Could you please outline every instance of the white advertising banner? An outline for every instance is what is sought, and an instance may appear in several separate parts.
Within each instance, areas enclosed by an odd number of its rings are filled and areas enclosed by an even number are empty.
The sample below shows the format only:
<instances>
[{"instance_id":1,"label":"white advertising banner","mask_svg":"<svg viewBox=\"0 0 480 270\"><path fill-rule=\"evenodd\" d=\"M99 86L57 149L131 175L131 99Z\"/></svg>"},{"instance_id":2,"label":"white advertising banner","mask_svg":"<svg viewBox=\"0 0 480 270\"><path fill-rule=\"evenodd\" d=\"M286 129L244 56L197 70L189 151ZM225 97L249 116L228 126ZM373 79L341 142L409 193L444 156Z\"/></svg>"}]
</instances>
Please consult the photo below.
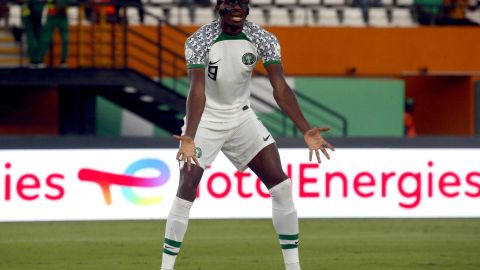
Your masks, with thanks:
<instances>
[{"instance_id":1,"label":"white advertising banner","mask_svg":"<svg viewBox=\"0 0 480 270\"><path fill-rule=\"evenodd\" d=\"M294 200L300 218L334 217L480 217L480 149L337 149L330 160L324 160L320 165L308 161L308 149L280 149L284 171L292 178ZM83 149L79 150L0 150L0 221L72 220L143 219L165 219L175 195L178 182L178 163L175 159L177 149ZM191 218L267 218L271 216L271 206L268 191L251 171L238 172L221 153L210 168L205 171L191 214Z\"/></svg>"}]
</instances>

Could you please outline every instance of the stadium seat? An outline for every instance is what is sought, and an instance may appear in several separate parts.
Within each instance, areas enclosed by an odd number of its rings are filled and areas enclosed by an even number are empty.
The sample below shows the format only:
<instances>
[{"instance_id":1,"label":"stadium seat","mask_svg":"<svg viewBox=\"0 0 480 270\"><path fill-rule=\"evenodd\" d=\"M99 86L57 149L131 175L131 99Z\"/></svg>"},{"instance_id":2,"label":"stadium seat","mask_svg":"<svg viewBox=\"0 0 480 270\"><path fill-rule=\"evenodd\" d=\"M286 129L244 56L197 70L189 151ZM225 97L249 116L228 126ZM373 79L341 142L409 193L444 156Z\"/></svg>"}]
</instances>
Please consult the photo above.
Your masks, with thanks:
<instances>
[{"instance_id":1,"label":"stadium seat","mask_svg":"<svg viewBox=\"0 0 480 270\"><path fill-rule=\"evenodd\" d=\"M70 25L77 25L78 21L78 14L79 10L78 7L74 6L72 6L67 9L67 15L69 22Z\"/></svg>"},{"instance_id":2,"label":"stadium seat","mask_svg":"<svg viewBox=\"0 0 480 270\"><path fill-rule=\"evenodd\" d=\"M307 25L307 20L306 10L297 6L296 8L291 8L290 11L291 15L293 20L292 25L297 26L303 26Z\"/></svg>"},{"instance_id":3,"label":"stadium seat","mask_svg":"<svg viewBox=\"0 0 480 270\"><path fill-rule=\"evenodd\" d=\"M173 0L149 0L149 3L160 5L172 5L177 4L177 1Z\"/></svg>"},{"instance_id":4,"label":"stadium seat","mask_svg":"<svg viewBox=\"0 0 480 270\"><path fill-rule=\"evenodd\" d=\"M273 3L273 1L271 0L255 0L254 4L257 5L272 5Z\"/></svg>"},{"instance_id":5,"label":"stadium seat","mask_svg":"<svg viewBox=\"0 0 480 270\"><path fill-rule=\"evenodd\" d=\"M392 11L392 19L391 24L392 26L403 27L413 27L417 25L417 24L413 19L411 12L409 8L393 8Z\"/></svg>"},{"instance_id":6,"label":"stadium seat","mask_svg":"<svg viewBox=\"0 0 480 270\"><path fill-rule=\"evenodd\" d=\"M376 7L374 8L369 8L368 13L369 11L369 22L368 22L370 26L379 27L388 27L390 24L388 18L386 9L381 7Z\"/></svg>"},{"instance_id":7,"label":"stadium seat","mask_svg":"<svg viewBox=\"0 0 480 270\"><path fill-rule=\"evenodd\" d=\"M410 7L414 4L414 0L397 0L396 3L397 6L404 7Z\"/></svg>"},{"instance_id":8,"label":"stadium seat","mask_svg":"<svg viewBox=\"0 0 480 270\"><path fill-rule=\"evenodd\" d=\"M394 4L394 0L381 0L380 2L382 6L387 7L393 6Z\"/></svg>"},{"instance_id":9,"label":"stadium seat","mask_svg":"<svg viewBox=\"0 0 480 270\"><path fill-rule=\"evenodd\" d=\"M173 7L169 9L168 20L172 25L192 25L193 23L193 10L187 7Z\"/></svg>"},{"instance_id":10,"label":"stadium seat","mask_svg":"<svg viewBox=\"0 0 480 270\"><path fill-rule=\"evenodd\" d=\"M162 9L158 7L149 6L145 6L145 10L150 13L161 18L166 19L164 15L164 13ZM143 22L147 25L157 25L158 23L157 19L156 19L151 16L145 16L145 22ZM132 11L129 11L127 8L127 14L130 18L130 16L128 12L133 12L131 13L136 12L135 8L133 8Z\"/></svg>"},{"instance_id":11,"label":"stadium seat","mask_svg":"<svg viewBox=\"0 0 480 270\"><path fill-rule=\"evenodd\" d=\"M318 20L316 24L316 25L321 26L339 26L340 24L337 11L335 8L322 7L318 9Z\"/></svg>"},{"instance_id":12,"label":"stadium seat","mask_svg":"<svg viewBox=\"0 0 480 270\"><path fill-rule=\"evenodd\" d=\"M262 25L266 25L267 23L267 22L264 9L260 8L251 8L248 16L247 19L248 20L257 24Z\"/></svg>"},{"instance_id":13,"label":"stadium seat","mask_svg":"<svg viewBox=\"0 0 480 270\"><path fill-rule=\"evenodd\" d=\"M291 16L290 16L287 8L279 7L272 7L268 10L269 12L269 19L268 23L269 25L280 26L286 26L291 25Z\"/></svg>"},{"instance_id":14,"label":"stadium seat","mask_svg":"<svg viewBox=\"0 0 480 270\"><path fill-rule=\"evenodd\" d=\"M276 5L295 5L297 4L297 0L274 0Z\"/></svg>"},{"instance_id":15,"label":"stadium seat","mask_svg":"<svg viewBox=\"0 0 480 270\"><path fill-rule=\"evenodd\" d=\"M213 8L209 7L204 7L206 8L201 7L197 7L195 11L195 17L194 24L197 25L203 25L209 23L215 19L214 12Z\"/></svg>"},{"instance_id":16,"label":"stadium seat","mask_svg":"<svg viewBox=\"0 0 480 270\"><path fill-rule=\"evenodd\" d=\"M135 24L133 25L140 24L140 17L139 19L138 9L135 7L127 7L126 13L129 25L130 24ZM148 17L152 17L150 16L145 16ZM156 24L156 22L153 23Z\"/></svg>"},{"instance_id":17,"label":"stadium seat","mask_svg":"<svg viewBox=\"0 0 480 270\"><path fill-rule=\"evenodd\" d=\"M309 8L305 9L306 13L305 14L306 18L305 16L306 25L310 26L314 26L317 24L318 20L318 8Z\"/></svg>"},{"instance_id":18,"label":"stadium seat","mask_svg":"<svg viewBox=\"0 0 480 270\"><path fill-rule=\"evenodd\" d=\"M21 10L20 5L11 5L10 8L9 25L12 26L22 27L21 16Z\"/></svg>"},{"instance_id":19,"label":"stadium seat","mask_svg":"<svg viewBox=\"0 0 480 270\"><path fill-rule=\"evenodd\" d=\"M480 9L478 8L475 10L467 10L466 13L466 18L472 21L480 24Z\"/></svg>"},{"instance_id":20,"label":"stadium seat","mask_svg":"<svg viewBox=\"0 0 480 270\"><path fill-rule=\"evenodd\" d=\"M299 0L299 5L320 5L320 0Z\"/></svg>"},{"instance_id":21,"label":"stadium seat","mask_svg":"<svg viewBox=\"0 0 480 270\"><path fill-rule=\"evenodd\" d=\"M345 0L323 0L323 5L326 6L341 6L345 5Z\"/></svg>"},{"instance_id":22,"label":"stadium seat","mask_svg":"<svg viewBox=\"0 0 480 270\"><path fill-rule=\"evenodd\" d=\"M351 7L347 7L343 9L343 18L342 25L346 26L355 27L364 27L366 24L363 18L362 11L360 8Z\"/></svg>"}]
</instances>

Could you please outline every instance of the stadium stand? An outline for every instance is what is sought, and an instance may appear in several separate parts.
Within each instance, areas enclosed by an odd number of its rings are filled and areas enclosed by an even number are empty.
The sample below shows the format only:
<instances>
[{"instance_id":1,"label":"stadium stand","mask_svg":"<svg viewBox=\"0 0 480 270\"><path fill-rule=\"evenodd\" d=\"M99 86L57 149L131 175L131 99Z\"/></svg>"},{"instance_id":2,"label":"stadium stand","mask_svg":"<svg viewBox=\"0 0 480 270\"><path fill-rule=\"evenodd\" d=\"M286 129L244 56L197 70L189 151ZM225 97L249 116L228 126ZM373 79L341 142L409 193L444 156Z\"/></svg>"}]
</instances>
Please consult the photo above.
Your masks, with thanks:
<instances>
[{"instance_id":1,"label":"stadium stand","mask_svg":"<svg viewBox=\"0 0 480 270\"><path fill-rule=\"evenodd\" d=\"M278 5L295 5L297 4L297 0L275 0L275 4Z\"/></svg>"},{"instance_id":2,"label":"stadium stand","mask_svg":"<svg viewBox=\"0 0 480 270\"><path fill-rule=\"evenodd\" d=\"M269 9L269 25L276 26L297 26L306 24L305 17L302 9L294 8L277 7L273 7Z\"/></svg>"},{"instance_id":3,"label":"stadium stand","mask_svg":"<svg viewBox=\"0 0 480 270\"><path fill-rule=\"evenodd\" d=\"M158 19L157 21L156 17L166 18L165 14L163 9L156 7L146 6L145 9L146 11L155 16L146 16L145 20L145 24L148 25L157 25L158 23ZM130 21L134 22L136 17L136 8L132 8L128 7L127 14L129 23ZM132 14L133 12L133 18L131 18Z\"/></svg>"},{"instance_id":4,"label":"stadium stand","mask_svg":"<svg viewBox=\"0 0 480 270\"><path fill-rule=\"evenodd\" d=\"M140 19L138 15L138 12L136 7L127 7L126 9L126 13L128 20L129 23L134 24L140 24ZM152 21L148 21L152 24L156 24L156 22L154 19L152 23ZM155 10L157 10L156 8Z\"/></svg>"},{"instance_id":5,"label":"stadium stand","mask_svg":"<svg viewBox=\"0 0 480 270\"><path fill-rule=\"evenodd\" d=\"M210 22L214 20L215 19L215 15L212 8L206 7L200 7L195 9L195 25L199 25L199 26Z\"/></svg>"},{"instance_id":6,"label":"stadium stand","mask_svg":"<svg viewBox=\"0 0 480 270\"><path fill-rule=\"evenodd\" d=\"M476 24L480 24L480 9L477 8L476 10L467 10L466 13L466 17L472 21L478 23Z\"/></svg>"},{"instance_id":7,"label":"stadium stand","mask_svg":"<svg viewBox=\"0 0 480 270\"><path fill-rule=\"evenodd\" d=\"M272 0L259 0L254 2L256 3L254 4L259 5L272 5ZM213 6L216 3L212 3Z\"/></svg>"},{"instance_id":8,"label":"stadium stand","mask_svg":"<svg viewBox=\"0 0 480 270\"><path fill-rule=\"evenodd\" d=\"M340 26L351 27L413 27L419 25L416 21L417 13L415 0L380 0L376 3L341 0L257 0L252 3L249 19L264 26L299 26L332 27ZM201 25L209 22L215 18L213 10L216 1L212 0L210 4L203 2L193 5L171 0L144 0L143 4L147 12L164 19L173 25ZM470 0L466 12L466 18L474 22L480 23L480 9L476 0ZM10 25L21 26L20 5L13 4L10 8ZM135 6L129 6L126 13L129 23L135 25L140 23ZM71 6L68 12L72 26L78 23L79 6ZM157 20L147 16L145 25L155 25ZM89 24L88 20L83 15L82 24Z\"/></svg>"},{"instance_id":9,"label":"stadium stand","mask_svg":"<svg viewBox=\"0 0 480 270\"><path fill-rule=\"evenodd\" d=\"M19 5L10 5L10 9L9 24L11 26L16 26L20 27L22 25L21 20L21 10Z\"/></svg>"},{"instance_id":10,"label":"stadium stand","mask_svg":"<svg viewBox=\"0 0 480 270\"><path fill-rule=\"evenodd\" d=\"M151 0L148 2L144 2L144 4L148 4L152 3L150 4L163 5L171 5L176 4L171 0Z\"/></svg>"},{"instance_id":11,"label":"stadium stand","mask_svg":"<svg viewBox=\"0 0 480 270\"><path fill-rule=\"evenodd\" d=\"M342 24L343 26L358 27L362 27L366 26L366 23L363 18L361 9L360 8L352 7L347 7L342 10L343 12L343 17Z\"/></svg>"},{"instance_id":12,"label":"stadium stand","mask_svg":"<svg viewBox=\"0 0 480 270\"><path fill-rule=\"evenodd\" d=\"M20 50L10 32L4 29L0 29L0 67L14 67L19 65L18 55L20 51Z\"/></svg>"},{"instance_id":13,"label":"stadium stand","mask_svg":"<svg viewBox=\"0 0 480 270\"><path fill-rule=\"evenodd\" d=\"M184 78L183 43L186 36L200 26L214 19L213 6L187 6L171 1L150 0L144 2L146 11L151 15L145 17L145 27L141 26L136 6L126 7L128 33L124 32L122 20L117 26L92 24L84 15L81 7L73 6L69 8L70 23L73 29L71 37L72 41L71 59L72 67L128 67L154 78L170 77L176 80L159 80L158 82L173 88ZM339 28L331 32L315 32L323 39L325 34L335 33L334 38L347 43L356 41L350 35L354 30L354 35L361 35L357 31L367 27L390 27L401 28L419 26L415 21L415 8L410 0L382 1L382 6L368 7L367 22L361 8L343 0L318 0L299 0L254 2L248 19L264 26L273 26L277 29L285 30L292 26L305 30L311 27L318 29L327 28ZM377 71L366 71L356 64L362 65L366 62L363 58L363 62L355 63L350 66L335 67L325 71L335 75L342 74L355 75L368 73L384 72L380 67ZM176 44L172 45L171 36L164 35L164 27L154 27L163 19L172 27L178 27ZM10 23L21 26L20 10L18 5L12 5ZM480 21L480 14L475 1L467 12L470 19ZM341 54L333 56L319 53L315 56L331 64L329 57L338 61L344 61ZM157 48L159 40L156 35L156 31L162 31L162 39L166 48ZM88 52L81 52L85 47L75 44L79 40L89 45ZM129 104L118 97L110 97L120 104ZM302 52L295 48L295 57L303 59ZM55 66L55 47L52 60L48 60L50 66ZM386 70L383 74L399 74L397 70ZM351 51L349 47L342 47L337 50L341 52ZM0 53L5 58L9 50L0 49ZM419 69L416 65L412 68L408 67L403 72ZM102 31L107 32L112 31L110 35L100 35ZM12 66L21 64L18 57ZM128 37L128 45L123 44L124 37ZM360 43L358 48L365 48L371 48ZM290 55L284 58L295 61ZM13 54L21 54L21 48ZM271 125L278 126L277 122L273 121ZM371 29L364 29L363 35ZM86 32L80 37L81 30ZM127 64L126 54L130 57ZM166 64L173 66L165 69ZM88 31L99 31L94 34ZM285 49L284 53L292 53Z\"/></svg>"},{"instance_id":14,"label":"stadium stand","mask_svg":"<svg viewBox=\"0 0 480 270\"><path fill-rule=\"evenodd\" d=\"M320 5L320 0L299 0L299 5L304 6L316 5Z\"/></svg>"},{"instance_id":15,"label":"stadium stand","mask_svg":"<svg viewBox=\"0 0 480 270\"><path fill-rule=\"evenodd\" d=\"M324 8L320 8L319 11L319 16L318 25L323 26L340 26L340 19L338 10L335 8L330 8L326 7Z\"/></svg>"},{"instance_id":16,"label":"stadium stand","mask_svg":"<svg viewBox=\"0 0 480 270\"><path fill-rule=\"evenodd\" d=\"M250 10L250 11L248 19L261 25L266 25L268 20L267 19L266 10L262 8L254 8Z\"/></svg>"},{"instance_id":17,"label":"stadium stand","mask_svg":"<svg viewBox=\"0 0 480 270\"><path fill-rule=\"evenodd\" d=\"M368 24L371 26L378 27L388 27L390 24L388 17L387 12L385 8L380 8L376 7L374 8L370 8L369 11L369 20Z\"/></svg>"},{"instance_id":18,"label":"stadium stand","mask_svg":"<svg viewBox=\"0 0 480 270\"><path fill-rule=\"evenodd\" d=\"M414 0L396 0L396 5L398 6L405 7L409 7L413 5L414 4Z\"/></svg>"},{"instance_id":19,"label":"stadium stand","mask_svg":"<svg viewBox=\"0 0 480 270\"><path fill-rule=\"evenodd\" d=\"M413 27L417 25L417 24L414 20L410 9L405 7L394 7L392 10L392 19L391 24L392 26L403 27Z\"/></svg>"},{"instance_id":20,"label":"stadium stand","mask_svg":"<svg viewBox=\"0 0 480 270\"><path fill-rule=\"evenodd\" d=\"M323 0L323 3L322 4L326 6L342 6L346 4L345 0Z\"/></svg>"}]
</instances>

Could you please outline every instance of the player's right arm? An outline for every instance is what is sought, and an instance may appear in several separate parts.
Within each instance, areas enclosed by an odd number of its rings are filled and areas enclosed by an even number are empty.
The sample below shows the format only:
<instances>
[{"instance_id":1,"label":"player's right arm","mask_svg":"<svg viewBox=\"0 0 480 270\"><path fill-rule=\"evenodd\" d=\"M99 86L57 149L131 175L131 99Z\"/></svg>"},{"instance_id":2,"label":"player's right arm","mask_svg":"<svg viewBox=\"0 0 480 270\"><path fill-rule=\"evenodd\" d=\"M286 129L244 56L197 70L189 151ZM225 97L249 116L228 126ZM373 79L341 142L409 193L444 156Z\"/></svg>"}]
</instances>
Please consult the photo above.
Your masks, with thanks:
<instances>
[{"instance_id":1,"label":"player's right arm","mask_svg":"<svg viewBox=\"0 0 480 270\"><path fill-rule=\"evenodd\" d=\"M186 114L185 133L180 136L176 135L172 136L176 139L180 141L180 147L176 159L186 162L187 170L190 171L192 160L197 166L201 166L195 156L195 146L194 139L206 103L205 88L205 74L204 68L192 68L188 70L190 86L187 102Z\"/></svg>"},{"instance_id":2,"label":"player's right arm","mask_svg":"<svg viewBox=\"0 0 480 270\"><path fill-rule=\"evenodd\" d=\"M205 107L206 100L205 91L205 67L206 45L205 40L200 30L199 30L187 39L185 46L185 54L188 71L188 74L190 86L188 95L185 122L185 132L180 136L176 135L172 136L181 143L177 155L177 159L186 162L187 170L190 170L192 160L198 166L200 166L195 155L195 144L194 140L203 111Z\"/></svg>"},{"instance_id":3,"label":"player's right arm","mask_svg":"<svg viewBox=\"0 0 480 270\"><path fill-rule=\"evenodd\" d=\"M204 110L206 101L205 90L205 72L204 68L192 68L188 70L188 74L190 82L190 88L189 93L187 98L186 123L186 130L184 135L188 136L194 139L200 120Z\"/></svg>"}]
</instances>

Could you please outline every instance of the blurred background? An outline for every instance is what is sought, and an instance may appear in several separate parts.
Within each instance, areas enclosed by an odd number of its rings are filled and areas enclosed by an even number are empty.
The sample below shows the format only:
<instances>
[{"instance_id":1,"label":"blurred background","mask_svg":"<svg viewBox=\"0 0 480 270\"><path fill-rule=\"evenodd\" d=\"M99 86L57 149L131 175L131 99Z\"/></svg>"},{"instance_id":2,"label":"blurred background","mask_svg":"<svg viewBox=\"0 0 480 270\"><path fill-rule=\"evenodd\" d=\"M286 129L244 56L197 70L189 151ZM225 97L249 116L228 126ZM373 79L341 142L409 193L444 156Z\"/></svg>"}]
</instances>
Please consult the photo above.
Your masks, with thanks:
<instances>
[{"instance_id":1,"label":"blurred background","mask_svg":"<svg viewBox=\"0 0 480 270\"><path fill-rule=\"evenodd\" d=\"M330 136L342 138L368 137L474 136L480 131L478 105L480 58L478 53L480 12L477 0L260 0L253 1L248 19L265 27L280 39L285 70L290 85L295 91L306 116L312 124L331 126ZM3 96L0 100L0 135L76 135L168 137L173 133L179 133L185 111L185 99L188 87L183 49L184 40L200 26L215 19L214 3L207 0L169 0L71 1L67 0L43 1L34 0L16 1L2 0L0 10L0 85ZM252 88L252 103L260 118L276 137L296 137L300 135L274 103L264 68L258 63Z\"/></svg>"}]
</instances>

